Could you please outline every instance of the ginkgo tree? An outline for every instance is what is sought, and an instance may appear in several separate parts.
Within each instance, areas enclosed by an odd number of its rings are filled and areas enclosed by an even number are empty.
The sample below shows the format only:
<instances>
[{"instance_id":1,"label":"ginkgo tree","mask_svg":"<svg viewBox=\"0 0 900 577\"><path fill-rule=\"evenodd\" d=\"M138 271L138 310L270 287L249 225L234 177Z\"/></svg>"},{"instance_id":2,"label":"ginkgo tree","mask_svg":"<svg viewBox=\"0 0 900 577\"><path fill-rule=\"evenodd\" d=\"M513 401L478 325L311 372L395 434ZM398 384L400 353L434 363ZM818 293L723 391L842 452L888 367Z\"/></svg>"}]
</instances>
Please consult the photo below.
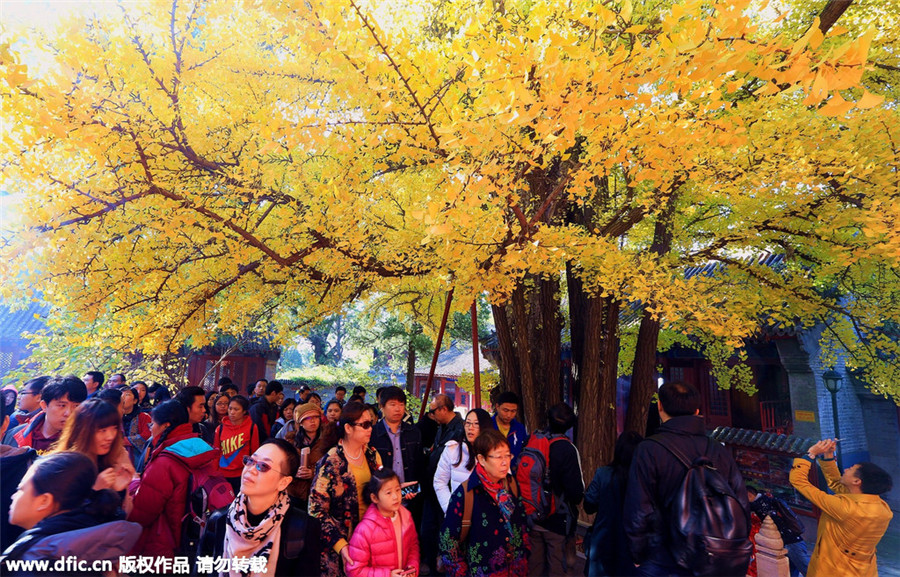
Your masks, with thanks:
<instances>
[{"instance_id":1,"label":"ginkgo tree","mask_svg":"<svg viewBox=\"0 0 900 577\"><path fill-rule=\"evenodd\" d=\"M434 317L451 287L459 312L487 293L497 327L503 386L521 392L527 424L536 427L543 407L560 399L558 360L565 299L578 381L578 417L593 424L579 435L587 472L612 457L620 321L625 311L638 314L628 428L644 429L660 328L689 336L723 359L766 323L825 324L830 342L866 373L874 391L898 397L897 342L883 329L898 321L898 123L894 96L871 76L870 48L886 58L878 74L892 74L894 53L873 40L891 37L863 25L880 21L853 5L843 16L745 0L617 1L374 2L357 0L175 2L123 5L121 16L74 22L46 43L41 70L27 68L37 41L16 38L4 45L4 187L22 196L22 219L0 254L5 290L24 283L53 305L73 311L112 346L158 354L211 342L218 334L254 331L284 339L341 310L346 303L373 295L394 314L411 314L410 304L430 297ZM685 276L687 265L719 263L717 274ZM780 270L758 264L762 252L786 255ZM853 16L853 27L833 27L836 18Z\"/></svg>"}]
</instances>

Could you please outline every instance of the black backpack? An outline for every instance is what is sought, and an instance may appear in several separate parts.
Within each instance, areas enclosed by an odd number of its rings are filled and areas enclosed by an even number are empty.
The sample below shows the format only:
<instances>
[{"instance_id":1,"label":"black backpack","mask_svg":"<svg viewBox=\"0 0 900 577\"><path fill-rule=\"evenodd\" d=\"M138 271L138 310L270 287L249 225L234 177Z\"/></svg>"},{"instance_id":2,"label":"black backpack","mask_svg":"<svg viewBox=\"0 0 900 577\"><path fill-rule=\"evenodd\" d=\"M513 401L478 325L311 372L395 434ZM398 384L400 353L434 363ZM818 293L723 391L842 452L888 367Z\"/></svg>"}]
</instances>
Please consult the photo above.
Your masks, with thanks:
<instances>
[{"instance_id":1,"label":"black backpack","mask_svg":"<svg viewBox=\"0 0 900 577\"><path fill-rule=\"evenodd\" d=\"M802 536L804 529L802 523L787 503L780 499L772 497L777 514L781 517L782 523L782 528L792 537Z\"/></svg>"},{"instance_id":2,"label":"black backpack","mask_svg":"<svg viewBox=\"0 0 900 577\"><path fill-rule=\"evenodd\" d=\"M668 504L671 552L677 564L697 576L745 576L752 552L752 544L749 539L750 526L749 511L745 510L725 478L716 468L714 462L708 457L711 441L707 439L706 453L691 461L677 448L666 445L651 437L649 440L656 442L679 460L686 469L684 478Z\"/></svg>"}]
</instances>

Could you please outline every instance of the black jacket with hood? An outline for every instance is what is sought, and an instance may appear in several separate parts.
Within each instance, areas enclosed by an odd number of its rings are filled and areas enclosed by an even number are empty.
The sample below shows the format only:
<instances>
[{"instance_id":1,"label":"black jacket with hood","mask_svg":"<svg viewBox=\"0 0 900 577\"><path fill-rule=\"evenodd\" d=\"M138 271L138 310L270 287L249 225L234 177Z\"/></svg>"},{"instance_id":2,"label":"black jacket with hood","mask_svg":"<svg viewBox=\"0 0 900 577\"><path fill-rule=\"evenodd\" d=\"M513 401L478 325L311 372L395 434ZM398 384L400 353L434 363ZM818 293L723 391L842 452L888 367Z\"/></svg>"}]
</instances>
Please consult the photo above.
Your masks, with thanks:
<instances>
[{"instance_id":1,"label":"black jacket with hood","mask_svg":"<svg viewBox=\"0 0 900 577\"><path fill-rule=\"evenodd\" d=\"M686 471L684 466L663 445L675 447L691 460L706 453L732 489L749 517L749 504L745 484L730 451L718 442L708 442L703 418L698 416L680 416L671 418L660 426L657 433L638 445L630 470L624 509L625 530L628 536L634 563L641 564L650 561L670 568L677 565L671 551L672 546L669 535L669 527L672 523L669 518L670 502L680 487Z\"/></svg>"}]
</instances>

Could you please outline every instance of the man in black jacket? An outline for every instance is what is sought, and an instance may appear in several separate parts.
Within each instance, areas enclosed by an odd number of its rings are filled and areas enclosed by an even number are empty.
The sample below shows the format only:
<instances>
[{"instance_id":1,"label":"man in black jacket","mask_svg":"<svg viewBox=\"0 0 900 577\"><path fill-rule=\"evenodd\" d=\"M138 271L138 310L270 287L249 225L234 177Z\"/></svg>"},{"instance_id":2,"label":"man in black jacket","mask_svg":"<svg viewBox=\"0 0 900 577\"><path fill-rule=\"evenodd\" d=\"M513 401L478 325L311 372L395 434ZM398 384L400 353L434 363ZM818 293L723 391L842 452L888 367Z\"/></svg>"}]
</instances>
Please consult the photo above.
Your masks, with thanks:
<instances>
[{"instance_id":1,"label":"man in black jacket","mask_svg":"<svg viewBox=\"0 0 900 577\"><path fill-rule=\"evenodd\" d=\"M436 567L438 534L443 518L443 514L434 491L432 480L442 453L447 443L452 440L459 441L464 436L464 423L462 417L456 412L453 400L445 394L437 394L429 406L429 413L438 425L435 440L428 453L427 472L424 478L430 480L422 486L423 492L424 507L420 531L421 559L420 575L428 575Z\"/></svg>"},{"instance_id":2,"label":"man in black jacket","mask_svg":"<svg viewBox=\"0 0 900 577\"><path fill-rule=\"evenodd\" d=\"M421 481L424 471L424 454L421 433L416 426L403 421L406 404L406 395L400 387L392 386L384 389L380 397L380 406L384 417L373 428L370 445L379 452L384 466L392 468L402 483Z\"/></svg>"},{"instance_id":3,"label":"man in black jacket","mask_svg":"<svg viewBox=\"0 0 900 577\"><path fill-rule=\"evenodd\" d=\"M283 386L279 381L273 380L267 384L263 395L259 401L250 407L250 416L254 424L258 427L261 441L266 440L271 434L271 428L277 419L279 408L277 402L278 395L283 392Z\"/></svg>"},{"instance_id":4,"label":"man in black jacket","mask_svg":"<svg viewBox=\"0 0 900 577\"><path fill-rule=\"evenodd\" d=\"M188 411L189 419L193 432L199 434L202 439L211 445L214 437L214 432L208 427L203 422L206 417L206 413L205 392L200 386L188 386L180 390L175 397Z\"/></svg>"},{"instance_id":5,"label":"man in black jacket","mask_svg":"<svg viewBox=\"0 0 900 577\"><path fill-rule=\"evenodd\" d=\"M547 470L553 495L561 497L562 503L558 503L556 510L543 521L536 522L530 530L531 552L529 559L529 575L535 577L543 575L564 576L576 574L574 563L574 541L579 505L583 499L585 490L579 454L576 448L564 434L576 424L576 417L572 408L564 403L559 403L548 410L550 442Z\"/></svg>"},{"instance_id":6,"label":"man in black jacket","mask_svg":"<svg viewBox=\"0 0 900 577\"><path fill-rule=\"evenodd\" d=\"M722 476L729 484L749 519L749 507L746 488L737 466L728 450L716 442L708 443L703 418L699 416L700 394L692 385L682 383L665 383L658 390L658 406L661 422L658 432L637 447L630 470L624 510L625 527L630 543L632 556L640 575L647 577L688 575L692 574L676 564L669 529L674 523L667 505L680 487L686 472L685 468L666 447L677 449L690 461L706 453Z\"/></svg>"}]
</instances>

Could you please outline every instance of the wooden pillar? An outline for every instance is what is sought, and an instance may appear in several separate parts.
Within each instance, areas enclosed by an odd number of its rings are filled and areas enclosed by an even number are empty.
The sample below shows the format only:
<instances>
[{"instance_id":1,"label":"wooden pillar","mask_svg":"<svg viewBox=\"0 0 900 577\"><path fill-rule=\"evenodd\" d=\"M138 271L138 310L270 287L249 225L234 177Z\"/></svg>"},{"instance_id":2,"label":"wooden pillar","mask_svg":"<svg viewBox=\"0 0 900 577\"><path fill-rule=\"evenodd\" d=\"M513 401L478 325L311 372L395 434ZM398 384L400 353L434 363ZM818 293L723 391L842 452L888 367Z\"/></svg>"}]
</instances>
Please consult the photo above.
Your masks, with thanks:
<instances>
[{"instance_id":1,"label":"wooden pillar","mask_svg":"<svg viewBox=\"0 0 900 577\"><path fill-rule=\"evenodd\" d=\"M480 364L479 343L478 337L477 310L476 300L473 300L470 313L472 328L473 354L474 392L474 408L481 408Z\"/></svg>"},{"instance_id":2,"label":"wooden pillar","mask_svg":"<svg viewBox=\"0 0 900 577\"><path fill-rule=\"evenodd\" d=\"M756 537L756 560L758 577L790 577L789 562L780 533L771 517L766 516Z\"/></svg>"},{"instance_id":3,"label":"wooden pillar","mask_svg":"<svg viewBox=\"0 0 900 577\"><path fill-rule=\"evenodd\" d=\"M453 289L451 288L447 295L444 310L431 365L422 400L419 418L420 421L424 416L428 404L428 398L430 394L432 381L433 379L447 322L450 308L453 296Z\"/></svg>"}]
</instances>

